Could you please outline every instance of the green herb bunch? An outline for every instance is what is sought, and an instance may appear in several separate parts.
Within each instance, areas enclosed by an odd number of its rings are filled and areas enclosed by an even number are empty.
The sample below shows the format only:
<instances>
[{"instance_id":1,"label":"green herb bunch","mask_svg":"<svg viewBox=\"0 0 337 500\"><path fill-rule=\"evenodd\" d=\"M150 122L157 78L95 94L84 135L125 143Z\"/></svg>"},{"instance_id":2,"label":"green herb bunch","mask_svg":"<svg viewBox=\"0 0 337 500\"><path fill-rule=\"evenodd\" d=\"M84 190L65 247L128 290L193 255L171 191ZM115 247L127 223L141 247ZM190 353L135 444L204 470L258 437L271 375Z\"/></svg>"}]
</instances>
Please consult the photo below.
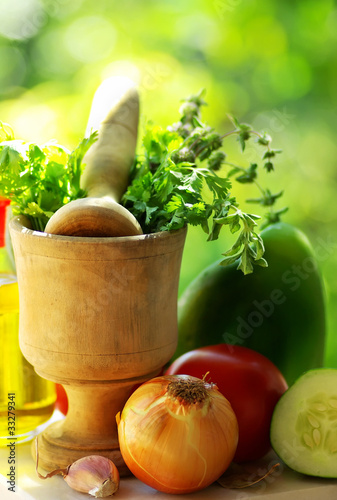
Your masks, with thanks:
<instances>
[{"instance_id":1,"label":"green herb bunch","mask_svg":"<svg viewBox=\"0 0 337 500\"><path fill-rule=\"evenodd\" d=\"M267 189L263 189L258 181L258 163L252 163L246 168L228 161L223 148L224 139L236 135L243 153L248 140L255 140L263 149L262 161L267 173L274 170L274 158L280 151L271 148L271 139L267 134L256 132L249 124L241 123L230 116L234 129L222 135L201 120L201 109L204 104L204 90L184 100L180 110L180 120L166 129L149 123L146 128L142 143L142 150L136 157L131 173L130 183L121 202L136 217L145 233L177 230L189 224L202 227L210 240L217 239L223 226L228 226L231 233L239 233L232 247L223 254L222 266L238 261L238 268L245 274L253 272L254 265L266 266L263 241L257 231L257 222L261 216L241 211L237 200L231 193L233 177L238 183L254 183L260 191L261 197L247 200L269 208L264 225L278 221L285 209L276 211L272 208L283 192L273 194ZM29 219L33 229L43 231L49 219L60 207L73 200L84 197L88 194L80 186L80 179L84 166L82 161L86 152L97 139L97 133L83 139L73 152L51 141L41 146L15 139L12 129L6 124L0 122L0 190L0 196L11 199L13 215L23 214Z\"/></svg>"},{"instance_id":2,"label":"green herb bunch","mask_svg":"<svg viewBox=\"0 0 337 500\"><path fill-rule=\"evenodd\" d=\"M222 135L201 121L201 107L206 104L204 100L204 90L200 93L185 99L180 109L180 120L166 129L152 124L147 125L143 139L141 152L136 158L131 174L130 184L121 202L139 221L145 233L176 230L189 224L201 227L208 235L208 241L217 239L223 226L229 226L231 233L238 233L238 237L232 247L223 254L222 266L238 261L238 268L245 274L253 272L253 265L266 267L268 262L263 258L264 250L263 242L257 231L257 222L261 216L241 211L236 199L231 193L232 186L231 177L240 183L255 183L262 194L260 198L247 200L270 208L265 225L277 221L286 209L275 211L271 208L283 192L272 194L269 189L264 190L258 182L258 163L253 163L247 168L228 162L226 155L222 150L224 139L235 134L243 152L248 140L253 139L264 149L262 160L268 173L274 170L273 159L280 151L271 148L271 139L267 134L254 131L250 125L242 123L231 117L235 129ZM224 171L227 166L228 171L224 176Z\"/></svg>"},{"instance_id":3,"label":"green herb bunch","mask_svg":"<svg viewBox=\"0 0 337 500\"><path fill-rule=\"evenodd\" d=\"M80 188L80 178L82 170L82 159L88 149L95 140L97 134L93 134L88 138L84 139L72 153L65 148L53 142L46 143L42 147L32 143L27 143L20 140L15 140L13 132L9 125L0 122L0 137L3 141L0 145L0 196L11 199L12 211L14 215L24 215L29 219L33 229L43 231L52 214L65 204L75 199L86 196L86 192Z\"/></svg>"}]
</instances>

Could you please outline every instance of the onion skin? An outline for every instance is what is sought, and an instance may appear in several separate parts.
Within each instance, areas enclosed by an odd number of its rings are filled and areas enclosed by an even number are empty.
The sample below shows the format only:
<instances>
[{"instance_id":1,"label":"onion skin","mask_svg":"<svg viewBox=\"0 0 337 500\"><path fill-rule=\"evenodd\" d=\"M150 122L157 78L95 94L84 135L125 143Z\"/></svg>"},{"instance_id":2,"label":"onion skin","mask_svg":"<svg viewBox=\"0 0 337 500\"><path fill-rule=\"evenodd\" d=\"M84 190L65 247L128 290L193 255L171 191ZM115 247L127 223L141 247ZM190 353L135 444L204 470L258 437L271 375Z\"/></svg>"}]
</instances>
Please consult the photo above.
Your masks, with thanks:
<instances>
[{"instance_id":1,"label":"onion skin","mask_svg":"<svg viewBox=\"0 0 337 500\"><path fill-rule=\"evenodd\" d=\"M215 384L210 384L197 378L184 375L173 375L157 377L141 385L131 396L124 407L121 415L117 415L117 419L120 450L127 466L136 477L147 485L165 493L180 494L189 493L203 489L218 479L229 466L235 453L238 441L238 426L236 417L229 402L218 390ZM178 381L188 381L193 384L197 382L205 385L207 396L202 402L190 402L173 396L168 393L169 383Z\"/></svg>"}]
</instances>

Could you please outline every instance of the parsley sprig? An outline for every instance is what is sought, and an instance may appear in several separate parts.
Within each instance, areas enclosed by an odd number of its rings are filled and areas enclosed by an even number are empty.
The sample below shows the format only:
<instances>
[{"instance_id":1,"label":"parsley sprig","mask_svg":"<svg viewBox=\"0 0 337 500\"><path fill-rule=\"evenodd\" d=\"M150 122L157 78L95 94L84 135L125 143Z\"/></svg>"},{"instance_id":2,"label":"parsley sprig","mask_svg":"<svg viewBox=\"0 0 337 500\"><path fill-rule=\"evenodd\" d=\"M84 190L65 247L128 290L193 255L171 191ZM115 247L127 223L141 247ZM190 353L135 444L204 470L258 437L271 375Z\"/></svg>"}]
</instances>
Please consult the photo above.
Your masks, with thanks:
<instances>
[{"instance_id":1,"label":"parsley sprig","mask_svg":"<svg viewBox=\"0 0 337 500\"><path fill-rule=\"evenodd\" d=\"M82 159L87 150L96 139L97 134L93 134L88 138L83 139L76 149L72 152L54 142L49 142L41 146L31 143L27 143L20 140L15 140L13 132L9 125L0 122L0 138L4 140L0 144L0 196L11 199L12 211L14 215L24 214L30 221L33 229L43 231L51 215L63 205L75 199L86 196L86 192L80 187L80 178L82 170Z\"/></svg>"},{"instance_id":2,"label":"parsley sprig","mask_svg":"<svg viewBox=\"0 0 337 500\"><path fill-rule=\"evenodd\" d=\"M240 183L254 183L260 191L262 197L247 200L270 208L265 225L277 221L285 210L273 211L273 206L283 192L273 194L267 189L263 189L258 182L258 163L253 163L247 168L228 162L223 147L223 141L228 137L236 135L243 153L248 140L254 138L258 144L264 148L262 159L266 172L274 171L274 157L281 152L271 148L271 138L267 134L254 131L250 125L238 122L235 118L230 117L235 129L222 135L201 120L201 107L206 104L204 100L204 90L199 93L185 99L180 109L180 120L166 129L149 123L146 128L142 144L142 150L136 158L132 171L130 184L122 200L125 207L133 213L140 223L145 233L176 230L188 224L199 226L208 234L208 241L217 239L223 226L228 226L231 233L238 233L238 237L232 247L224 255L221 265L227 265L237 261L239 269L245 274L253 272L254 265L266 267L268 262L263 258L264 250L263 240L256 230L260 216L242 212L236 199L231 193L232 185L231 177ZM229 171L224 176L224 170L229 167Z\"/></svg>"}]
</instances>

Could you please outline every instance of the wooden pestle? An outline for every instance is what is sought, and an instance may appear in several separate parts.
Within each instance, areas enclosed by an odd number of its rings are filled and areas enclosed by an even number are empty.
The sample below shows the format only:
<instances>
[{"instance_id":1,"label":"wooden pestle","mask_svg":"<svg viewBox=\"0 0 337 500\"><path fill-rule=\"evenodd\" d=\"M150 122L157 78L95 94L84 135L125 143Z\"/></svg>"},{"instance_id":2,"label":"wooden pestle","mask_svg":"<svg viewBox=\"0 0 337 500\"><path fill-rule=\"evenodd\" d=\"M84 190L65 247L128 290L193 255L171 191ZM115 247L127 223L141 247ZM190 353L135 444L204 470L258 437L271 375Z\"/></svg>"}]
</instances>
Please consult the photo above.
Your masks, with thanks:
<instances>
[{"instance_id":1,"label":"wooden pestle","mask_svg":"<svg viewBox=\"0 0 337 500\"><path fill-rule=\"evenodd\" d=\"M54 234L72 236L89 236L93 237L116 236L129 236L142 234L142 230L136 218L125 208L118 203L127 187L130 168L134 160L136 146L139 115L139 98L137 90L129 81L118 77L113 77L104 81L98 88L94 97L87 127L87 137L93 130L98 130L98 139L90 148L83 159L85 165L81 180L81 187L87 191L88 197L75 200L68 203L55 212L46 225L45 232ZM106 109L111 109L106 116Z\"/></svg>"}]
</instances>

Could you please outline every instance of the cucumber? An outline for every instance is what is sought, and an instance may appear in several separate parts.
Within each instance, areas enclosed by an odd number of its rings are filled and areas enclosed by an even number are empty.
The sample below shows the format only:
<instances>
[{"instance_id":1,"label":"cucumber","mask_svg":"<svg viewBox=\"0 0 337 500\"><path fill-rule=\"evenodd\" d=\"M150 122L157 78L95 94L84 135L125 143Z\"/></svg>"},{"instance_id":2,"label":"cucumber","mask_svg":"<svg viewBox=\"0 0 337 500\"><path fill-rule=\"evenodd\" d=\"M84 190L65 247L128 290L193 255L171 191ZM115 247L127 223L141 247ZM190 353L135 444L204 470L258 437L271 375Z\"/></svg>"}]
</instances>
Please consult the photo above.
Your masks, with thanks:
<instances>
[{"instance_id":1,"label":"cucumber","mask_svg":"<svg viewBox=\"0 0 337 500\"><path fill-rule=\"evenodd\" d=\"M326 316L325 293L322 277L313 247L303 232L290 224L278 222L261 231L266 249L265 257L269 264L268 268L256 268L253 273L245 276L237 270L238 262L224 267L215 262L200 273L186 289L179 300L178 319L179 336L175 359L187 352L200 347L225 343L241 345L257 351L271 360L279 369L290 386L306 371L323 367L326 332Z\"/></svg>"},{"instance_id":2,"label":"cucumber","mask_svg":"<svg viewBox=\"0 0 337 500\"><path fill-rule=\"evenodd\" d=\"M331 478L337 478L337 369L321 368L306 372L283 394L274 409L271 425L271 443L274 450L283 462L295 471L312 476Z\"/></svg>"}]
</instances>

